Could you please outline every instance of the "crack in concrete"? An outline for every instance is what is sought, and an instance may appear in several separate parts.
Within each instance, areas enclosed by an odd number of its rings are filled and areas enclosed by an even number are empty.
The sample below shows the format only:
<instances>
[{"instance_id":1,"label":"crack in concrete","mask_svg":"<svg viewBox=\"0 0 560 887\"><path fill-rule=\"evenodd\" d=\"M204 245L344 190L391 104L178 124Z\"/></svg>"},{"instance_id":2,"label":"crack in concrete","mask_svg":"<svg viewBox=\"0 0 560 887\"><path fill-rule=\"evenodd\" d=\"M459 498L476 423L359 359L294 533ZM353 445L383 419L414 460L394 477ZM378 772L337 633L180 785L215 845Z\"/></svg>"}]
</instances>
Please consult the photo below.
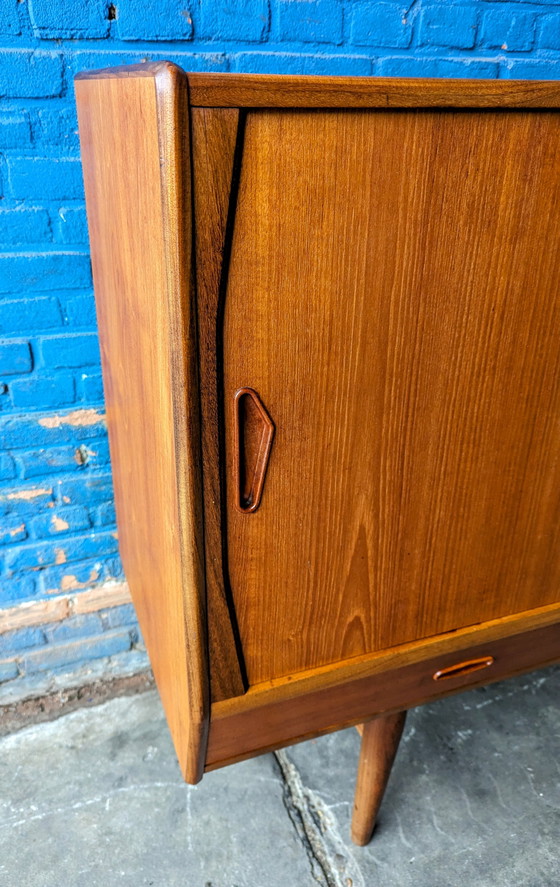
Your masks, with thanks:
<instances>
[{"instance_id":1,"label":"crack in concrete","mask_svg":"<svg viewBox=\"0 0 560 887\"><path fill-rule=\"evenodd\" d=\"M283 786L283 801L286 811L305 850L309 860L313 878L322 887L365 887L365 881L359 868L346 847L339 833L337 823L329 808L318 794L308 787L304 785L299 771L283 749L274 753Z\"/></svg>"}]
</instances>

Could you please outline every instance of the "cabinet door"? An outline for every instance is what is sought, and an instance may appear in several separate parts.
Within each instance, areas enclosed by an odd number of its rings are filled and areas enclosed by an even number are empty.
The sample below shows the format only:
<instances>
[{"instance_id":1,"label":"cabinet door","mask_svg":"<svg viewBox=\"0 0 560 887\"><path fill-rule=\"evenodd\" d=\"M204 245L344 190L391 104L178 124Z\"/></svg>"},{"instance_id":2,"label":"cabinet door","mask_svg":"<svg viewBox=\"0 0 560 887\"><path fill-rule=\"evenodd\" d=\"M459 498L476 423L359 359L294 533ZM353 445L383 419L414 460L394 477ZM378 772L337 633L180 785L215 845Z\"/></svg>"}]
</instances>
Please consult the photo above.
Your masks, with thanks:
<instances>
[{"instance_id":1,"label":"cabinet door","mask_svg":"<svg viewBox=\"0 0 560 887\"><path fill-rule=\"evenodd\" d=\"M544 111L257 111L247 113L223 315L223 395L225 432L227 569L249 683L253 684L560 600L560 425L559 421L560 133L557 113ZM250 482L265 466L266 420L253 401L235 396L242 387L256 392L276 428L259 508L250 512ZM246 475L238 472L238 447Z\"/></svg>"}]
</instances>

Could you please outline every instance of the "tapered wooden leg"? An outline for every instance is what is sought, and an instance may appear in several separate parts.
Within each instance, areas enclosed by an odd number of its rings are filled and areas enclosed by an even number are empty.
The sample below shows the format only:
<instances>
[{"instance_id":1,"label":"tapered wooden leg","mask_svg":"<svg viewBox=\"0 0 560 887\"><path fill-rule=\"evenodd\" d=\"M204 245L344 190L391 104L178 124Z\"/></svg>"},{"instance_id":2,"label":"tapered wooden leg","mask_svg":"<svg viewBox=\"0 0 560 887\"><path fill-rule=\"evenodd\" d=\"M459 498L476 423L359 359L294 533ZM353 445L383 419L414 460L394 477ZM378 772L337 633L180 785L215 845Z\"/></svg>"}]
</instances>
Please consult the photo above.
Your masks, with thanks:
<instances>
[{"instance_id":1,"label":"tapered wooden leg","mask_svg":"<svg viewBox=\"0 0 560 887\"><path fill-rule=\"evenodd\" d=\"M351 833L353 842L361 846L366 845L371 838L377 814L380 807L405 723L406 711L379 717L362 725L361 733L362 738L356 785Z\"/></svg>"}]
</instances>

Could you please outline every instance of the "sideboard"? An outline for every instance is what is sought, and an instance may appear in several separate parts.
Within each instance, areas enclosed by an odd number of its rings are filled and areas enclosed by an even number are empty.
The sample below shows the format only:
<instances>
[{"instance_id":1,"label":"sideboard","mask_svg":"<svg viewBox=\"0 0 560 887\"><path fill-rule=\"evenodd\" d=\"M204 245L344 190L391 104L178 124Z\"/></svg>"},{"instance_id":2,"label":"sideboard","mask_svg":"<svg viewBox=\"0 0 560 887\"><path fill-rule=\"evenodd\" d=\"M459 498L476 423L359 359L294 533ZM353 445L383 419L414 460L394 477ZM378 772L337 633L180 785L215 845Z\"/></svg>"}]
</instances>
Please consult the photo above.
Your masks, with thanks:
<instances>
[{"instance_id":1,"label":"sideboard","mask_svg":"<svg viewBox=\"0 0 560 887\"><path fill-rule=\"evenodd\" d=\"M184 778L193 784L208 770L349 725L364 725L352 836L360 844L369 840L408 708L560 660L560 82L542 82L191 74L163 62L79 74L76 89L121 554Z\"/></svg>"}]
</instances>

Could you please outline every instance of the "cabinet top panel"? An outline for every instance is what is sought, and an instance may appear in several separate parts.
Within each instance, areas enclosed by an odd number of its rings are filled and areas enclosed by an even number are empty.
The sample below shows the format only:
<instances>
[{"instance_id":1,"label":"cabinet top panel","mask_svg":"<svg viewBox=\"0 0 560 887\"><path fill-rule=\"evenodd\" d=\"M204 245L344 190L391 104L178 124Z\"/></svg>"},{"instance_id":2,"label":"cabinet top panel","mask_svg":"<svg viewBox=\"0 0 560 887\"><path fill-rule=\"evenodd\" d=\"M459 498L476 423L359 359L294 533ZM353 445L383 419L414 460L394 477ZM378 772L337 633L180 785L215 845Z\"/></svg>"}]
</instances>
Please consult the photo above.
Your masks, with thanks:
<instances>
[{"instance_id":1,"label":"cabinet top panel","mask_svg":"<svg viewBox=\"0 0 560 887\"><path fill-rule=\"evenodd\" d=\"M489 80L345 77L194 73L188 74L190 102L194 106L358 108L464 107L469 108L527 108L560 107L560 84L556 81L507 81Z\"/></svg>"},{"instance_id":2,"label":"cabinet top panel","mask_svg":"<svg viewBox=\"0 0 560 887\"><path fill-rule=\"evenodd\" d=\"M560 81L499 80L428 78L391 78L369 77L272 75L224 73L188 73L189 100L192 107L376 108L445 108L560 108ZM80 73L77 79L137 76L156 76L161 70L180 71L178 67L169 62L148 63Z\"/></svg>"}]
</instances>

